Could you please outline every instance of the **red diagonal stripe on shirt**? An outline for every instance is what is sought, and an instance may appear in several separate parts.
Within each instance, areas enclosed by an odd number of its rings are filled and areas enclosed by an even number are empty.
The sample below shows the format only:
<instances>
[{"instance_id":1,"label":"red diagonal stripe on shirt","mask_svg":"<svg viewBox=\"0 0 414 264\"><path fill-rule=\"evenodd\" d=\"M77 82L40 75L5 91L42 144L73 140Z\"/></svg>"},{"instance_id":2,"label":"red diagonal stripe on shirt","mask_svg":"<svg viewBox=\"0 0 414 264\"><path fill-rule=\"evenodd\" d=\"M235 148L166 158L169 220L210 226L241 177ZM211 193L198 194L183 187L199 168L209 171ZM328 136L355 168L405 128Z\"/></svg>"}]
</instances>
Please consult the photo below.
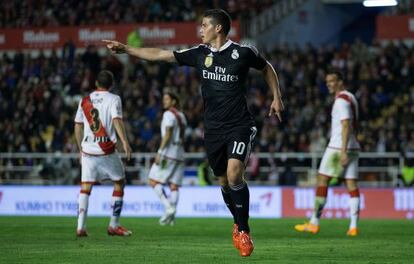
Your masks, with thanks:
<instances>
[{"instance_id":1,"label":"red diagonal stripe on shirt","mask_svg":"<svg viewBox=\"0 0 414 264\"><path fill-rule=\"evenodd\" d=\"M93 123L93 118L91 114L91 110L94 108L89 95L88 97L83 98L81 105L82 108L85 116L88 122L90 127L92 127ZM98 144L102 150L105 154L110 154L114 152L115 150L115 144L111 141L107 141L109 142L98 142ZM100 124L99 129L96 131L92 131L96 137L109 137L101 121L102 120L99 120Z\"/></svg>"}]
</instances>

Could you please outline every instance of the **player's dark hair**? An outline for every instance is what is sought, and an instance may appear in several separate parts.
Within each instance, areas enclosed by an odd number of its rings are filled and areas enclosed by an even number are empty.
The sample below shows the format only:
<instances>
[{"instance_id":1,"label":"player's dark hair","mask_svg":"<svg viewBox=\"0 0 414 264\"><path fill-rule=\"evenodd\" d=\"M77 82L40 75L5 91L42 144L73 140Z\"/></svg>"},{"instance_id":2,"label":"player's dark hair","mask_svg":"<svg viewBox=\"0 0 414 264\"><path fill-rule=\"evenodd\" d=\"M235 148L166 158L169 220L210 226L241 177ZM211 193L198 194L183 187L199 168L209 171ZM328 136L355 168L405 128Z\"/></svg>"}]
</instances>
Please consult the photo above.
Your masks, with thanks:
<instances>
[{"instance_id":1,"label":"player's dark hair","mask_svg":"<svg viewBox=\"0 0 414 264\"><path fill-rule=\"evenodd\" d=\"M165 94L169 95L172 99L176 101L176 108L180 108L180 102L178 94L176 92L169 88L165 88L167 89L164 89L163 94Z\"/></svg>"},{"instance_id":2,"label":"player's dark hair","mask_svg":"<svg viewBox=\"0 0 414 264\"><path fill-rule=\"evenodd\" d=\"M330 69L327 71L327 75L335 75L339 81L343 81L344 83L344 77L341 71L336 69Z\"/></svg>"},{"instance_id":3,"label":"player's dark hair","mask_svg":"<svg viewBox=\"0 0 414 264\"><path fill-rule=\"evenodd\" d=\"M210 9L205 12L203 17L206 17L211 18L211 21L213 25L221 25L223 30L223 33L227 36L230 30L231 26L231 18L229 14L225 11L221 9Z\"/></svg>"},{"instance_id":4,"label":"player's dark hair","mask_svg":"<svg viewBox=\"0 0 414 264\"><path fill-rule=\"evenodd\" d=\"M112 87L114 78L113 73L107 70L102 70L97 76L96 83L97 81L97 86L99 87L108 89Z\"/></svg>"}]
</instances>

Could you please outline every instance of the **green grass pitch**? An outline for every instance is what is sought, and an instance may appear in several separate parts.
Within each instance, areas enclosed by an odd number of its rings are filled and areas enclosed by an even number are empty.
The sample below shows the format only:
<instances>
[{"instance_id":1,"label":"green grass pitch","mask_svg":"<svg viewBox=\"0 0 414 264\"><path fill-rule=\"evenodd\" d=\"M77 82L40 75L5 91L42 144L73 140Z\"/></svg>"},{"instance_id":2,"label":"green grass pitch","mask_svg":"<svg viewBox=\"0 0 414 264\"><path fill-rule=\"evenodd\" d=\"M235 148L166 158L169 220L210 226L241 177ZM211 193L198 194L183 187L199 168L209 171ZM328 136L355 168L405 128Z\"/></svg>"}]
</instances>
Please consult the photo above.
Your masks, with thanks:
<instances>
[{"instance_id":1,"label":"green grass pitch","mask_svg":"<svg viewBox=\"0 0 414 264\"><path fill-rule=\"evenodd\" d=\"M320 233L316 235L297 233L293 228L294 224L302 222L302 219L251 219L251 226L255 249L251 257L241 258L233 247L231 237L232 223L230 219L178 219L174 227L160 227L156 218L122 218L122 224L133 231L132 237L110 237L105 233L109 218L88 218L89 238L75 238L76 219L65 217L0 217L0 263L136 263L241 263L319 263L365 263L369 264L398 263L414 263L414 222L407 220L394 221L360 220L360 236L353 238L346 237L348 220L322 220Z\"/></svg>"}]
</instances>

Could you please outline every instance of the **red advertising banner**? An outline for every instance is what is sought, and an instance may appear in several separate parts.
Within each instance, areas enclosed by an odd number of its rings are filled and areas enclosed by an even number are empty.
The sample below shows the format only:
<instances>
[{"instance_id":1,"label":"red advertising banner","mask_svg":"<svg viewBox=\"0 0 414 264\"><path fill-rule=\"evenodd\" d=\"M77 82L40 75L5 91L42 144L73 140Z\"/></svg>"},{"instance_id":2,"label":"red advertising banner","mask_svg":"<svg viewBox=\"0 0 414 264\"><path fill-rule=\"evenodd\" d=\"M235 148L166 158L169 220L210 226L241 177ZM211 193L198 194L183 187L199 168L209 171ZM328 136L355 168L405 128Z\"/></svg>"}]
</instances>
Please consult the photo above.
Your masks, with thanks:
<instances>
[{"instance_id":1,"label":"red advertising banner","mask_svg":"<svg viewBox=\"0 0 414 264\"><path fill-rule=\"evenodd\" d=\"M376 22L376 35L378 39L414 39L414 16L410 15L406 15L402 16L378 16Z\"/></svg>"},{"instance_id":2,"label":"red advertising banner","mask_svg":"<svg viewBox=\"0 0 414 264\"><path fill-rule=\"evenodd\" d=\"M101 39L117 40L125 43L129 39L133 39L140 38L144 46L186 45L192 45L200 43L199 32L200 25L192 22L190 23L159 23L131 24L107 26L107 25L100 26L74 27L56 27L44 28L22 29L8 29L0 30L0 50L40 49L50 49L61 48L67 41L71 40L76 46L82 48L91 44L98 45L102 45ZM239 22L233 22L229 37L236 41L240 40Z\"/></svg>"},{"instance_id":3,"label":"red advertising banner","mask_svg":"<svg viewBox=\"0 0 414 264\"><path fill-rule=\"evenodd\" d=\"M414 189L390 189L382 188L376 189L364 188L360 190L361 205L360 203L360 218L398 219L414 219ZM315 190L312 188L282 188L282 217L310 217L314 208ZM345 188L329 188L327 200L323 213L323 218L349 218L349 194Z\"/></svg>"}]
</instances>

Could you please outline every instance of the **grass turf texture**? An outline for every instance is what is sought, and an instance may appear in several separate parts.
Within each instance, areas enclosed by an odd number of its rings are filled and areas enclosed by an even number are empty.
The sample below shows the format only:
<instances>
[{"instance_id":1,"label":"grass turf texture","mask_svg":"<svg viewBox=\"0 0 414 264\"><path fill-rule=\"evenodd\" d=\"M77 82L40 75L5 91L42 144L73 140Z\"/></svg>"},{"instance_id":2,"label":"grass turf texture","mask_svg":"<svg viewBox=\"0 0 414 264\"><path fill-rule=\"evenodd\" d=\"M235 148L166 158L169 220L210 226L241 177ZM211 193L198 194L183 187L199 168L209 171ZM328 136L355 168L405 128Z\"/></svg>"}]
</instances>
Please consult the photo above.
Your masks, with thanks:
<instances>
[{"instance_id":1,"label":"grass turf texture","mask_svg":"<svg viewBox=\"0 0 414 264\"><path fill-rule=\"evenodd\" d=\"M346 237L348 220L322 220L320 233L316 235L298 233L293 228L294 224L300 223L303 219L283 219L273 220L251 219L251 226L255 249L251 257L241 258L233 247L231 237L232 223L230 219L178 219L174 227L160 227L157 218L121 218L123 225L133 231L132 237L111 237L105 234L109 218L88 218L89 238L75 238L76 219L64 217L0 217L0 263L147 263L237 263L241 261L250 263L365 263L369 264L384 263L414 263L414 223L408 220L394 221L362 220L360 224L360 236L353 238Z\"/></svg>"}]
</instances>

